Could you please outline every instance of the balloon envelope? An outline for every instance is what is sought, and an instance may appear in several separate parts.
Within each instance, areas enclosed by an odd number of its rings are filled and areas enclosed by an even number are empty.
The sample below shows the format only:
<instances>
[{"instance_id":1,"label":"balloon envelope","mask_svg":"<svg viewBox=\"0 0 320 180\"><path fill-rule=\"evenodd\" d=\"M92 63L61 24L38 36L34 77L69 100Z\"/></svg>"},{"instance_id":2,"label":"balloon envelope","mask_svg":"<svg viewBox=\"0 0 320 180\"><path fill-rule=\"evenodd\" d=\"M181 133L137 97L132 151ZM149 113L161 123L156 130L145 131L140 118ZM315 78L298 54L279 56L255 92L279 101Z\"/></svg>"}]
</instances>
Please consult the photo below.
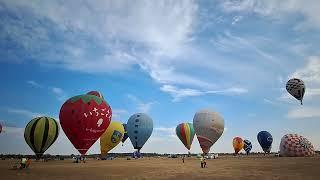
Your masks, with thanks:
<instances>
[{"instance_id":1,"label":"balloon envelope","mask_svg":"<svg viewBox=\"0 0 320 180\"><path fill-rule=\"evenodd\" d=\"M107 129L102 135L100 138L100 145L101 155L105 155L112 149L118 145L121 141L123 137L124 133L124 128L121 122L112 121L111 122Z\"/></svg>"},{"instance_id":2,"label":"balloon envelope","mask_svg":"<svg viewBox=\"0 0 320 180\"><path fill-rule=\"evenodd\" d=\"M291 94L294 97L301 102L301 106L302 104L303 99L305 92L305 85L303 81L301 79L293 78L288 81L286 85L286 89L290 95Z\"/></svg>"},{"instance_id":3,"label":"balloon envelope","mask_svg":"<svg viewBox=\"0 0 320 180\"><path fill-rule=\"evenodd\" d=\"M123 124L124 130L124 135L122 139L122 143L124 143L128 137L127 128L127 126L124 122Z\"/></svg>"},{"instance_id":4,"label":"balloon envelope","mask_svg":"<svg viewBox=\"0 0 320 180\"><path fill-rule=\"evenodd\" d=\"M146 114L142 113L136 113L130 117L127 123L127 132L130 139L132 143L134 148L140 150L149 138L151 136L153 129L153 122L151 118Z\"/></svg>"},{"instance_id":5,"label":"balloon envelope","mask_svg":"<svg viewBox=\"0 0 320 180\"><path fill-rule=\"evenodd\" d=\"M57 122L53 118L47 117L40 117L32 119L27 125L26 125L24 133L24 137L26 142L33 151L38 156L42 155L56 140L59 134L59 127Z\"/></svg>"},{"instance_id":6,"label":"balloon envelope","mask_svg":"<svg viewBox=\"0 0 320 180\"><path fill-rule=\"evenodd\" d=\"M103 95L98 91L91 91L86 94L90 95L94 95L103 99L104 99Z\"/></svg>"},{"instance_id":7,"label":"balloon envelope","mask_svg":"<svg viewBox=\"0 0 320 180\"><path fill-rule=\"evenodd\" d=\"M224 130L224 121L222 117L216 112L211 111L207 110L203 110L196 112L193 119L193 123L194 129L198 139L200 145L204 154L209 152L211 147L221 136Z\"/></svg>"},{"instance_id":8,"label":"balloon envelope","mask_svg":"<svg viewBox=\"0 0 320 180\"><path fill-rule=\"evenodd\" d=\"M252 143L248 140L244 140L244 145L243 149L245 150L247 154L249 154L252 148Z\"/></svg>"},{"instance_id":9,"label":"balloon envelope","mask_svg":"<svg viewBox=\"0 0 320 180\"><path fill-rule=\"evenodd\" d=\"M239 137L235 137L233 140L233 145L235 153L236 154L243 148L244 144L243 139Z\"/></svg>"},{"instance_id":10,"label":"balloon envelope","mask_svg":"<svg viewBox=\"0 0 320 180\"><path fill-rule=\"evenodd\" d=\"M287 134L282 137L280 145L280 155L283 156L303 157L308 156L312 156L315 154L315 150L313 146L310 141L309 141L304 137L297 134Z\"/></svg>"},{"instance_id":11,"label":"balloon envelope","mask_svg":"<svg viewBox=\"0 0 320 180\"><path fill-rule=\"evenodd\" d=\"M110 107L105 100L96 96L92 95L80 95L71 98L64 103L61 108L59 116L61 126L66 135L71 142L74 146L82 155L86 153L91 146L95 143L108 127L110 123L112 115L112 111Z\"/></svg>"},{"instance_id":12,"label":"balloon envelope","mask_svg":"<svg viewBox=\"0 0 320 180\"><path fill-rule=\"evenodd\" d=\"M0 126L0 135L2 132L2 128L3 128L1 123Z\"/></svg>"},{"instance_id":13,"label":"balloon envelope","mask_svg":"<svg viewBox=\"0 0 320 180\"><path fill-rule=\"evenodd\" d=\"M181 141L188 150L190 150L194 137L195 133L192 123L180 123L176 128L176 134Z\"/></svg>"},{"instance_id":14,"label":"balloon envelope","mask_svg":"<svg viewBox=\"0 0 320 180\"><path fill-rule=\"evenodd\" d=\"M266 131L262 131L258 133L257 138L260 145L265 153L269 153L271 150L273 139L272 135L268 132Z\"/></svg>"}]
</instances>

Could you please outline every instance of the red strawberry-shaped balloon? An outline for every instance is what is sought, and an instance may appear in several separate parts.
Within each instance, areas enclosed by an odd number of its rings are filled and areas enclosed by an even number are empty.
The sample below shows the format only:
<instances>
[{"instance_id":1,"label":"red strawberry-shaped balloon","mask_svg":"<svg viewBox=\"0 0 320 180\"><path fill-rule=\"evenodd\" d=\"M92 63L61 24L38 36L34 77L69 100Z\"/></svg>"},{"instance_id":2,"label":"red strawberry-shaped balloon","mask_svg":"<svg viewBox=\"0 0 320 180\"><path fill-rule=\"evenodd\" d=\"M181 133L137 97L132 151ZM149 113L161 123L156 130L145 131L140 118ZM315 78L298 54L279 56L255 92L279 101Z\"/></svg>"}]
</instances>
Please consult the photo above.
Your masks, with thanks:
<instances>
[{"instance_id":1,"label":"red strawberry-shaped balloon","mask_svg":"<svg viewBox=\"0 0 320 180\"><path fill-rule=\"evenodd\" d=\"M91 91L86 94L90 95L94 95L99 97L103 99L104 99L103 95L98 91Z\"/></svg>"},{"instance_id":2,"label":"red strawberry-shaped balloon","mask_svg":"<svg viewBox=\"0 0 320 180\"><path fill-rule=\"evenodd\" d=\"M83 155L87 152L90 147L96 142L108 127L110 123L112 115L112 111L111 108L105 100L101 98L94 95L90 95L86 94L73 97L67 100L61 107L59 117L61 126L66 135L71 142L78 151Z\"/></svg>"}]
</instances>

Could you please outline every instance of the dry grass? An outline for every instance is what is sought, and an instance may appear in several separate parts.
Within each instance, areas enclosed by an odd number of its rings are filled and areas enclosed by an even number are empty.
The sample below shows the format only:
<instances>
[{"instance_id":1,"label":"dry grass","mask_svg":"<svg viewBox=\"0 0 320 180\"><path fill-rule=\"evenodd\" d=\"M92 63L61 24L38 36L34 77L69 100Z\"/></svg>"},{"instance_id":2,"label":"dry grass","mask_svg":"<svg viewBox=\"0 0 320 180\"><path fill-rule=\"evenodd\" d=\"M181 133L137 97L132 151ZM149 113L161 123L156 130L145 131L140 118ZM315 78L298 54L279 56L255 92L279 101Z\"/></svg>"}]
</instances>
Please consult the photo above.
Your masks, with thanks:
<instances>
[{"instance_id":1,"label":"dry grass","mask_svg":"<svg viewBox=\"0 0 320 180\"><path fill-rule=\"evenodd\" d=\"M71 160L42 162L32 162L29 169L19 170L9 170L15 162L12 160L0 160L1 180L14 179L31 179L35 180L68 179L74 179L78 180L87 179L95 180L102 179L175 179L179 180L186 179L217 179L221 180L228 179L257 179L261 180L280 179L296 180L301 179L306 180L311 179L320 180L320 157L303 158L265 157L244 156L240 157L219 157L219 159L211 160L207 160L208 168L201 169L199 160L192 158L186 159L184 165L181 159L155 158L145 158L137 160L116 159L104 161L92 160L87 160L87 163L75 164Z\"/></svg>"}]
</instances>

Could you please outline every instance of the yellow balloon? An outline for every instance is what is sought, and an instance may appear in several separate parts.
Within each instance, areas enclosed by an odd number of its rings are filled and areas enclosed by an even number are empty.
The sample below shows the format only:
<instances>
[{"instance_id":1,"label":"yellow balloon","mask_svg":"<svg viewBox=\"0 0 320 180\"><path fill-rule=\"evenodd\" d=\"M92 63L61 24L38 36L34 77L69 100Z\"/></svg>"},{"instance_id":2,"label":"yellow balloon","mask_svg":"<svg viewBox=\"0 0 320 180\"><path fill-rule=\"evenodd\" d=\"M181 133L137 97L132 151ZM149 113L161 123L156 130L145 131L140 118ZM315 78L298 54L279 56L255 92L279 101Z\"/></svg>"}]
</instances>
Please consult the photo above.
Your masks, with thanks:
<instances>
[{"instance_id":1,"label":"yellow balloon","mask_svg":"<svg viewBox=\"0 0 320 180\"><path fill-rule=\"evenodd\" d=\"M111 121L110 125L100 138L100 145L101 155L105 155L112 149L120 143L124 135L124 128L121 122L113 121Z\"/></svg>"}]
</instances>

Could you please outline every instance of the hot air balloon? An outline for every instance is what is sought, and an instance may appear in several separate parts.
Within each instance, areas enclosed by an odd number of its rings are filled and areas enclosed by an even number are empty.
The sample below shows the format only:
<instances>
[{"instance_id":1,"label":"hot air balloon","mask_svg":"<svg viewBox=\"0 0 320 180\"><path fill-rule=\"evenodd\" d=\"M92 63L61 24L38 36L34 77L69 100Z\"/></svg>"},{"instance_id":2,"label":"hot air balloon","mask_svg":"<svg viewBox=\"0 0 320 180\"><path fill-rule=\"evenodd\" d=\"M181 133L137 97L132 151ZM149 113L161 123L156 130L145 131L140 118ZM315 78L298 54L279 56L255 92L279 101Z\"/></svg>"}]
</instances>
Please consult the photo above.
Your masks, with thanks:
<instances>
[{"instance_id":1,"label":"hot air balloon","mask_svg":"<svg viewBox=\"0 0 320 180\"><path fill-rule=\"evenodd\" d=\"M128 137L127 128L126 124L124 123L123 122L124 132L125 130L124 135L122 139L122 143L124 143Z\"/></svg>"},{"instance_id":2,"label":"hot air balloon","mask_svg":"<svg viewBox=\"0 0 320 180\"><path fill-rule=\"evenodd\" d=\"M288 156L299 157L312 156L315 154L315 150L312 144L304 137L297 134L287 134L282 137L280 145L280 156Z\"/></svg>"},{"instance_id":3,"label":"hot air balloon","mask_svg":"<svg viewBox=\"0 0 320 180\"><path fill-rule=\"evenodd\" d=\"M210 150L211 146L220 138L224 130L224 121L222 117L216 112L211 111L207 110L203 110L196 112L193 119L193 123L194 129L198 139L200 145L202 149L203 153L207 154Z\"/></svg>"},{"instance_id":4,"label":"hot air balloon","mask_svg":"<svg viewBox=\"0 0 320 180\"><path fill-rule=\"evenodd\" d=\"M33 119L26 125L24 133L24 137L26 142L29 146L34 152L38 158L54 143L57 138L59 134L59 127L57 122L53 118L47 117L38 117Z\"/></svg>"},{"instance_id":5,"label":"hot air balloon","mask_svg":"<svg viewBox=\"0 0 320 180\"><path fill-rule=\"evenodd\" d=\"M291 94L294 97L301 102L301 106L303 103L303 97L305 93L305 89L306 89L304 82L302 80L295 78L293 78L288 81L286 85L286 89L290 95Z\"/></svg>"},{"instance_id":6,"label":"hot air balloon","mask_svg":"<svg viewBox=\"0 0 320 180\"><path fill-rule=\"evenodd\" d=\"M2 132L2 128L3 130L2 124L0 124L0 135Z\"/></svg>"},{"instance_id":7,"label":"hot air balloon","mask_svg":"<svg viewBox=\"0 0 320 180\"><path fill-rule=\"evenodd\" d=\"M127 123L127 132L130 139L132 143L134 148L138 150L139 153L140 151L140 150L149 138L151 136L153 129L153 122L151 118L146 114L142 113L136 113L130 117Z\"/></svg>"},{"instance_id":8,"label":"hot air balloon","mask_svg":"<svg viewBox=\"0 0 320 180\"><path fill-rule=\"evenodd\" d=\"M102 135L100 138L100 145L101 155L103 156L105 155L112 149L120 143L123 137L124 133L124 128L122 124L122 123L115 121L111 121L111 122L107 129Z\"/></svg>"},{"instance_id":9,"label":"hot air balloon","mask_svg":"<svg viewBox=\"0 0 320 180\"><path fill-rule=\"evenodd\" d=\"M237 153L243 148L244 144L243 139L239 137L235 137L233 140L233 145L235 153L235 154L239 154Z\"/></svg>"},{"instance_id":10,"label":"hot air balloon","mask_svg":"<svg viewBox=\"0 0 320 180\"><path fill-rule=\"evenodd\" d=\"M103 99L105 98L103 96L100 92L96 91L91 91L86 94L88 95L94 95Z\"/></svg>"},{"instance_id":11,"label":"hot air balloon","mask_svg":"<svg viewBox=\"0 0 320 180\"><path fill-rule=\"evenodd\" d=\"M248 140L244 140L244 145L243 149L245 150L247 155L249 154L252 148L252 143Z\"/></svg>"},{"instance_id":12,"label":"hot air balloon","mask_svg":"<svg viewBox=\"0 0 320 180\"><path fill-rule=\"evenodd\" d=\"M257 138L260 145L265 153L270 153L272 145L273 139L272 135L268 132L266 131L262 131L258 133Z\"/></svg>"},{"instance_id":13,"label":"hot air balloon","mask_svg":"<svg viewBox=\"0 0 320 180\"><path fill-rule=\"evenodd\" d=\"M78 151L83 155L87 152L90 147L95 143L108 127L110 123L112 115L112 111L111 108L105 100L96 96L92 95L79 95L71 98L66 101L61 107L59 117L61 126L66 135L71 142Z\"/></svg>"},{"instance_id":14,"label":"hot air balloon","mask_svg":"<svg viewBox=\"0 0 320 180\"><path fill-rule=\"evenodd\" d=\"M190 150L193 140L195 133L192 123L180 123L176 128L176 134L181 141L188 150Z\"/></svg>"}]
</instances>

